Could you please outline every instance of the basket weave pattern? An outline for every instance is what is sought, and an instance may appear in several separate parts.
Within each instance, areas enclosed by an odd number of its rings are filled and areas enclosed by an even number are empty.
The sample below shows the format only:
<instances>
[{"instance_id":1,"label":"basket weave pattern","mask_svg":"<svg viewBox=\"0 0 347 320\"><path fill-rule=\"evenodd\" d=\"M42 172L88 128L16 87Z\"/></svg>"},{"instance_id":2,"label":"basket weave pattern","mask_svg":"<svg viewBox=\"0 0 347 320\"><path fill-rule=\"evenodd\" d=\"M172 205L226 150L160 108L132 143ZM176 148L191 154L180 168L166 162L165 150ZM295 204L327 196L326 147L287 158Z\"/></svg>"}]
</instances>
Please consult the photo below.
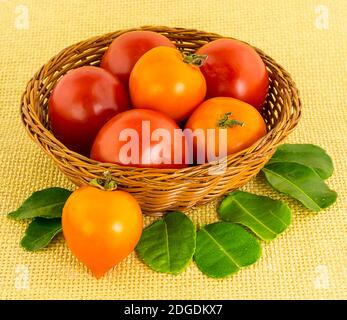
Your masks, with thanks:
<instances>
[{"instance_id":1,"label":"basket weave pattern","mask_svg":"<svg viewBox=\"0 0 347 320\"><path fill-rule=\"evenodd\" d=\"M259 172L272 155L280 142L294 129L298 122L301 114L301 105L297 89L289 74L270 57L259 49L254 48L262 58L268 69L270 80L270 89L263 112L263 116L268 128L268 133L252 146L236 154L227 157L227 171L222 175L209 175L210 164L199 165L181 169L159 169L126 167L113 164L100 163L78 154L68 149L54 137L50 130L48 115L48 99L52 89L60 78L68 71L86 65L98 65L103 54L113 40L120 35L126 32L136 30L149 30L161 33L175 43L178 49L187 52L193 52L206 43L223 37L217 34L188 29L149 26L145 27L123 30L92 38L73 45L65 49L47 62L33 77L28 83L21 101L21 117L27 131L32 139L41 146L46 153L51 157L62 172L76 185L85 185L93 178L102 178L105 171L109 171L118 184L118 188L129 192L137 198L144 213L156 216L162 215L165 211L172 210L186 209L198 204L206 203L245 184Z\"/></svg>"}]
</instances>

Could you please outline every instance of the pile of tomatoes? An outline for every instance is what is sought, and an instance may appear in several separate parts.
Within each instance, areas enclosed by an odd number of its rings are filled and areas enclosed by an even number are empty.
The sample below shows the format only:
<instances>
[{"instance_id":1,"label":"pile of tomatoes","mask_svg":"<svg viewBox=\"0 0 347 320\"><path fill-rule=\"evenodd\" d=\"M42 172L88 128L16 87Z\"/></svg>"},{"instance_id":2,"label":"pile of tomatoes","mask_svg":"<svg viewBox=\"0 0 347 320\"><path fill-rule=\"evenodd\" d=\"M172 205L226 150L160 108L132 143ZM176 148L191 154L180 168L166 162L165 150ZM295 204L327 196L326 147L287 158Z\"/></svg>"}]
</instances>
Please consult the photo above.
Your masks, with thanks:
<instances>
[{"instance_id":1,"label":"pile of tomatoes","mask_svg":"<svg viewBox=\"0 0 347 320\"><path fill-rule=\"evenodd\" d=\"M49 99L49 116L53 133L65 146L72 150L98 161L140 167L171 168L181 168L193 164L207 162L220 153L220 146L226 147L227 154L235 153L249 146L266 134L266 125L260 113L268 92L269 82L268 73L263 61L253 48L242 42L230 39L219 39L202 46L194 54L180 51L166 36L150 31L134 31L123 34L114 40L102 58L100 66L85 66L70 71L58 81ZM212 150L208 145L207 132L212 129L216 130ZM192 132L192 144L187 149L187 132ZM222 142L218 134L221 129L227 129ZM201 135L198 140L193 133L200 130ZM197 150L203 150L203 154L199 156ZM176 134L179 129L183 135Z\"/></svg>"}]
</instances>

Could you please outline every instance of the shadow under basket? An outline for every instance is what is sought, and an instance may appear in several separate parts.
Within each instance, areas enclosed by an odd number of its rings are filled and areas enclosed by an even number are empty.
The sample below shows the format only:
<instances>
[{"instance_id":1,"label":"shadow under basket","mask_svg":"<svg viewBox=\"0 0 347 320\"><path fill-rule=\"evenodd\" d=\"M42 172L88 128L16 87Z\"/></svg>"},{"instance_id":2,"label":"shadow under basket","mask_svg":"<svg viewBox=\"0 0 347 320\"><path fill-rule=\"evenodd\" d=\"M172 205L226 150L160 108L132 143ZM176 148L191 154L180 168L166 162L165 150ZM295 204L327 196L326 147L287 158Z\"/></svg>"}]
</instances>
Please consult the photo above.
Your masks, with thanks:
<instances>
[{"instance_id":1,"label":"shadow under basket","mask_svg":"<svg viewBox=\"0 0 347 320\"><path fill-rule=\"evenodd\" d=\"M206 43L223 37L217 34L190 29L146 26L146 27L123 30L92 38L73 45L65 49L47 62L33 77L28 83L21 100L21 117L27 131L31 138L51 157L62 172L74 183L79 186L88 184L91 179L102 178L105 171L109 171L118 184L118 188L129 192L138 199L144 214L159 216L167 211L188 209L195 205L204 204L231 191L244 185L258 173L270 158L278 146L296 126L301 114L301 105L297 89L289 73L259 49L254 48L262 58L269 72L270 88L262 114L267 125L268 133L249 148L227 157L227 169L222 175L210 175L211 164L198 165L182 169L159 169L126 167L113 164L100 163L87 158L68 149L54 137L50 130L48 115L48 99L52 89L60 78L68 71L86 65L99 65L101 57L112 41L120 35L129 31L140 30L149 30L161 33L175 43L178 49L187 52L193 52Z\"/></svg>"}]
</instances>

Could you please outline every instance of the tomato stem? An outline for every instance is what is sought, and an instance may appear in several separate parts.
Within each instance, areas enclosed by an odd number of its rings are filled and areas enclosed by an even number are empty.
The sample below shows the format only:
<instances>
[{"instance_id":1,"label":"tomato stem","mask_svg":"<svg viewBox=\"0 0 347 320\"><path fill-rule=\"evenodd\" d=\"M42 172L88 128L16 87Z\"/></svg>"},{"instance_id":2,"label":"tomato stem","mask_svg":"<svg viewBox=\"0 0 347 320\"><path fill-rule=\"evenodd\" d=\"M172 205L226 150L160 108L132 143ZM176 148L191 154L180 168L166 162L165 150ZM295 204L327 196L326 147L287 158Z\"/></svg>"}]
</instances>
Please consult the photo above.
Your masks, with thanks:
<instances>
[{"instance_id":1,"label":"tomato stem","mask_svg":"<svg viewBox=\"0 0 347 320\"><path fill-rule=\"evenodd\" d=\"M105 171L103 174L104 175L104 179L96 179L98 178L93 179L88 183L93 186L94 186L103 190L110 191L116 190L117 189L117 185L115 179L114 181L109 171Z\"/></svg>"},{"instance_id":2,"label":"tomato stem","mask_svg":"<svg viewBox=\"0 0 347 320\"><path fill-rule=\"evenodd\" d=\"M200 67L204 64L208 57L207 55L201 55L190 53L182 53L183 57L183 61L188 64L191 64L195 66Z\"/></svg>"},{"instance_id":3,"label":"tomato stem","mask_svg":"<svg viewBox=\"0 0 347 320\"><path fill-rule=\"evenodd\" d=\"M231 128L237 125L241 126L242 128L245 124L245 122L240 121L236 119L230 119L230 117L232 114L231 112L227 112L221 117L222 118L218 120L217 125L218 127L223 128Z\"/></svg>"}]
</instances>

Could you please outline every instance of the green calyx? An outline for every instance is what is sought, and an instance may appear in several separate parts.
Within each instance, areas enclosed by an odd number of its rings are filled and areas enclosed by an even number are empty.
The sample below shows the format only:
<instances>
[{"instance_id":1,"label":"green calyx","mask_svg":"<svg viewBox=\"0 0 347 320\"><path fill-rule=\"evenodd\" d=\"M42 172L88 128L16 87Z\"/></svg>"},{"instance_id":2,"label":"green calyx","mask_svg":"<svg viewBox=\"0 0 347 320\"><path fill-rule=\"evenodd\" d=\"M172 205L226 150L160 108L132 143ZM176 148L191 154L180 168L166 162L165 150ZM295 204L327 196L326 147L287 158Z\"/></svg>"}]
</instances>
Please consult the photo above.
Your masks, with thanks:
<instances>
[{"instance_id":1,"label":"green calyx","mask_svg":"<svg viewBox=\"0 0 347 320\"><path fill-rule=\"evenodd\" d=\"M94 186L100 189L107 191L112 191L117 189L117 185L115 179L114 181L109 171L106 171L102 174L104 175L104 179L96 179L98 178L92 179L89 183L89 185Z\"/></svg>"},{"instance_id":2,"label":"green calyx","mask_svg":"<svg viewBox=\"0 0 347 320\"><path fill-rule=\"evenodd\" d=\"M188 64L194 65L195 66L200 67L204 64L208 57L207 55L201 55L189 53L182 53L183 57L183 61Z\"/></svg>"},{"instance_id":3,"label":"green calyx","mask_svg":"<svg viewBox=\"0 0 347 320\"><path fill-rule=\"evenodd\" d=\"M219 119L217 123L217 127L222 128L231 128L236 126L237 125L243 127L245 124L245 122L240 121L236 119L230 119L230 118L232 114L231 112L227 112Z\"/></svg>"}]
</instances>

